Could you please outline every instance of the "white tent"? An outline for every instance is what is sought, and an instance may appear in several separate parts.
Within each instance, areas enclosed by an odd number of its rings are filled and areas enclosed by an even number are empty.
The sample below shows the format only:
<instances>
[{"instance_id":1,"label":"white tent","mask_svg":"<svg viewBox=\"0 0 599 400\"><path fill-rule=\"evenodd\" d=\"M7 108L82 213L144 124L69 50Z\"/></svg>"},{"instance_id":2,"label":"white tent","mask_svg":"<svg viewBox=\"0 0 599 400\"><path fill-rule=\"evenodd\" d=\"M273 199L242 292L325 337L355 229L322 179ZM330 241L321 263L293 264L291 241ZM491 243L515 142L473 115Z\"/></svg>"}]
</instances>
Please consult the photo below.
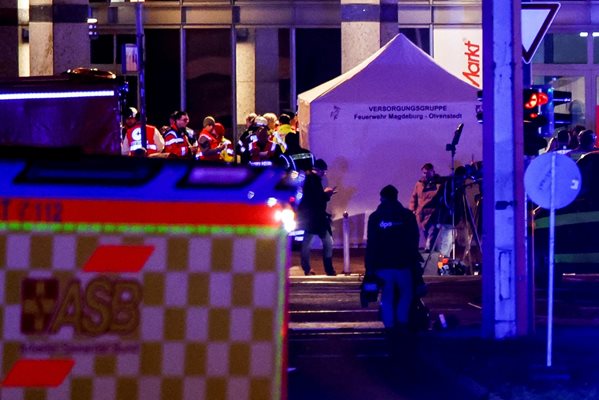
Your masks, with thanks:
<instances>
[{"instance_id":1,"label":"white tent","mask_svg":"<svg viewBox=\"0 0 599 400\"><path fill-rule=\"evenodd\" d=\"M477 89L465 83L440 67L433 59L413 44L401 33L370 57L349 71L298 96L299 109L298 114L303 145L328 163L328 185L339 187L329 206L334 219L341 219L344 211L362 220L379 205L379 190L387 184L393 184L398 188L400 201L406 206L415 183L421 176L421 165L431 161L440 175L451 174L451 154L445 147L451 143L457 126L463 122L464 129L457 147L455 165L462 165L482 159L482 126L476 121ZM353 232L352 242L362 242L364 231L357 221L358 238Z\"/></svg>"}]
</instances>

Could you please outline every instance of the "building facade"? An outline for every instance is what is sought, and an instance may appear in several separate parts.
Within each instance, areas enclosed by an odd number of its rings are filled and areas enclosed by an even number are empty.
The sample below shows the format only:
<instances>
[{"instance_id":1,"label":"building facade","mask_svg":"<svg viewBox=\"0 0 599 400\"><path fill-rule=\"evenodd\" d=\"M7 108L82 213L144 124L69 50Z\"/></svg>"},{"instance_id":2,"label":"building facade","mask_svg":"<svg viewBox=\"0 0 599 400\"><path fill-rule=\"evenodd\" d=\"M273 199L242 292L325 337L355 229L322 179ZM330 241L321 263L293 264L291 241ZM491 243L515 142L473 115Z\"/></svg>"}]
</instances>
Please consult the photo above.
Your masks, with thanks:
<instances>
[{"instance_id":1,"label":"building facade","mask_svg":"<svg viewBox=\"0 0 599 400\"><path fill-rule=\"evenodd\" d=\"M146 96L148 120L157 125L166 124L169 113L178 109L188 110L192 120L190 126L197 128L205 115L214 115L229 127L242 125L245 115L250 112L278 112L295 108L296 95L344 72L382 45L397 32L403 33L426 52L439 59L449 37L465 40L461 32L476 32L482 29L482 1L456 0L216 0L180 1L146 1L143 5L143 20L146 58ZM135 3L114 1L56 0L7 0L0 23L0 33L5 40L0 42L5 61L0 67L0 77L56 74L73 67L88 66L125 74L130 87L129 101L132 106L137 103L138 74L123 72L123 47L136 44L136 20ZM575 101L563 107L574 116L574 123L596 129L599 97L599 1L562 1L560 10L532 62L532 84L553 84L556 89L571 91ZM87 17L97 18L97 38L89 40ZM465 56L458 51L456 57Z\"/></svg>"}]
</instances>

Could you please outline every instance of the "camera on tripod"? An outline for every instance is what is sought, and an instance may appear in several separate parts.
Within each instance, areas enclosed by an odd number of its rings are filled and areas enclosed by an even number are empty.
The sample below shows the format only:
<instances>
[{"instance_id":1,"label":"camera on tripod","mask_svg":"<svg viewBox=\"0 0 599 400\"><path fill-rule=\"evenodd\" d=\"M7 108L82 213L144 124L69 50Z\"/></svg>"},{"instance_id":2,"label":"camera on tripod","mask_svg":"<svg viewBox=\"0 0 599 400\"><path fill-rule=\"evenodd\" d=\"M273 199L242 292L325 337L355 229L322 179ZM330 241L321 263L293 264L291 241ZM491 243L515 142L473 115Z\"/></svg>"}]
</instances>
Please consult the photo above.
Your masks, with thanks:
<instances>
[{"instance_id":1,"label":"camera on tripod","mask_svg":"<svg viewBox=\"0 0 599 400\"><path fill-rule=\"evenodd\" d=\"M437 264L437 274L442 275L453 275L478 274L481 270L482 249L479 234L482 198L482 165L481 161L455 167L455 154L463 128L463 124L459 124L453 136L452 142L445 147L451 153L451 174L445 178L442 190L442 207L444 211L440 213L438 230L431 249L439 249L440 255ZM426 260L425 265L430 261L432 251Z\"/></svg>"}]
</instances>

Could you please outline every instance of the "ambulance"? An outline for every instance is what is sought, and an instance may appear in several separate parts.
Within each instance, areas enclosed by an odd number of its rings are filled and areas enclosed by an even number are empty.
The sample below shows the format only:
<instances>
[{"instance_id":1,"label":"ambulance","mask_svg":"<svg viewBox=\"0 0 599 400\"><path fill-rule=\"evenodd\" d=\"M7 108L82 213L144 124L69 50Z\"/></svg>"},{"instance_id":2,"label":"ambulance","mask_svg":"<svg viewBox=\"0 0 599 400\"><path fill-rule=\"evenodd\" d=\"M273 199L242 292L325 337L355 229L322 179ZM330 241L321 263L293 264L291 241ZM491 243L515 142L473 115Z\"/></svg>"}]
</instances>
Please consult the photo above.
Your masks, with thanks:
<instances>
[{"instance_id":1,"label":"ambulance","mask_svg":"<svg viewBox=\"0 0 599 400\"><path fill-rule=\"evenodd\" d=\"M121 111L124 106L128 89L127 84L113 73L86 68L75 68L55 76L40 76L9 79L0 79L0 146L29 146L41 149L70 147L72 151L82 152L86 154L120 154L120 139Z\"/></svg>"},{"instance_id":2,"label":"ambulance","mask_svg":"<svg viewBox=\"0 0 599 400\"><path fill-rule=\"evenodd\" d=\"M0 398L4 400L40 398L48 400L113 400L286 399L287 277L289 246L286 225L294 220L289 202L298 192L293 179L280 170L199 164L191 161L74 154L48 150L34 155L3 147L0 151L0 325Z\"/></svg>"}]
</instances>

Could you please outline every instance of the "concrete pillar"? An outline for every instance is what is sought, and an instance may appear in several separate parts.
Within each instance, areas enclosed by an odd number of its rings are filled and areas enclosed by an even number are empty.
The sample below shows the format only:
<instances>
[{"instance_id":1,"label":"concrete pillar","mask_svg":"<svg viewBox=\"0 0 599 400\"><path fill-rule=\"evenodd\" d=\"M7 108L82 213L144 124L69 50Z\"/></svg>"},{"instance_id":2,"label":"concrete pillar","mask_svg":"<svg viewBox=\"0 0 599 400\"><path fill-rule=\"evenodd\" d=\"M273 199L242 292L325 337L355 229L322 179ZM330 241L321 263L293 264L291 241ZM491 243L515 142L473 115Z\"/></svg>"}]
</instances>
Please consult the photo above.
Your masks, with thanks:
<instances>
[{"instance_id":1,"label":"concrete pillar","mask_svg":"<svg viewBox=\"0 0 599 400\"><path fill-rule=\"evenodd\" d=\"M342 72L346 72L374 53L391 39L398 31L398 0L341 0L342 63Z\"/></svg>"},{"instance_id":2,"label":"concrete pillar","mask_svg":"<svg viewBox=\"0 0 599 400\"><path fill-rule=\"evenodd\" d=\"M239 126L245 124L245 118L248 113L256 111L256 70L255 29L242 28L238 30L236 46L236 64L237 102L236 108L237 122Z\"/></svg>"},{"instance_id":3,"label":"concrete pillar","mask_svg":"<svg viewBox=\"0 0 599 400\"><path fill-rule=\"evenodd\" d=\"M243 28L238 31L236 48L237 100L237 108L236 113L239 126L245 124L245 116L252 111L261 114L268 112L279 113L279 64L278 41L278 28L257 28L247 29Z\"/></svg>"},{"instance_id":4,"label":"concrete pillar","mask_svg":"<svg viewBox=\"0 0 599 400\"><path fill-rule=\"evenodd\" d=\"M398 0L380 0L380 46L383 46L399 33L398 18Z\"/></svg>"},{"instance_id":5,"label":"concrete pillar","mask_svg":"<svg viewBox=\"0 0 599 400\"><path fill-rule=\"evenodd\" d=\"M279 63L278 40L278 28L256 28L256 35L255 45L256 53L255 61L256 75L256 112L260 114L270 112L279 113Z\"/></svg>"},{"instance_id":6,"label":"concrete pillar","mask_svg":"<svg viewBox=\"0 0 599 400\"><path fill-rule=\"evenodd\" d=\"M89 7L87 0L30 0L29 12L30 70L32 76L39 75L51 75L58 74L68 69L78 67L88 67L90 63L90 45L88 35L87 19Z\"/></svg>"},{"instance_id":7,"label":"concrete pillar","mask_svg":"<svg viewBox=\"0 0 599 400\"><path fill-rule=\"evenodd\" d=\"M19 24L18 64L18 76L25 77L30 75L30 64L29 25L29 0L18 0Z\"/></svg>"},{"instance_id":8,"label":"concrete pillar","mask_svg":"<svg viewBox=\"0 0 599 400\"><path fill-rule=\"evenodd\" d=\"M18 76L19 60L19 35L18 12L18 0L0 0L0 39L0 54L2 54L2 61L0 64L0 77L5 78L14 77Z\"/></svg>"},{"instance_id":9,"label":"concrete pillar","mask_svg":"<svg viewBox=\"0 0 599 400\"><path fill-rule=\"evenodd\" d=\"M484 176L483 181L483 266L483 334L487 337L499 339L530 334L529 303L530 291L526 266L525 241L526 234L525 223L524 162L523 143L521 45L520 14L520 0L493 1L483 1L483 112L484 116L483 143Z\"/></svg>"}]
</instances>

